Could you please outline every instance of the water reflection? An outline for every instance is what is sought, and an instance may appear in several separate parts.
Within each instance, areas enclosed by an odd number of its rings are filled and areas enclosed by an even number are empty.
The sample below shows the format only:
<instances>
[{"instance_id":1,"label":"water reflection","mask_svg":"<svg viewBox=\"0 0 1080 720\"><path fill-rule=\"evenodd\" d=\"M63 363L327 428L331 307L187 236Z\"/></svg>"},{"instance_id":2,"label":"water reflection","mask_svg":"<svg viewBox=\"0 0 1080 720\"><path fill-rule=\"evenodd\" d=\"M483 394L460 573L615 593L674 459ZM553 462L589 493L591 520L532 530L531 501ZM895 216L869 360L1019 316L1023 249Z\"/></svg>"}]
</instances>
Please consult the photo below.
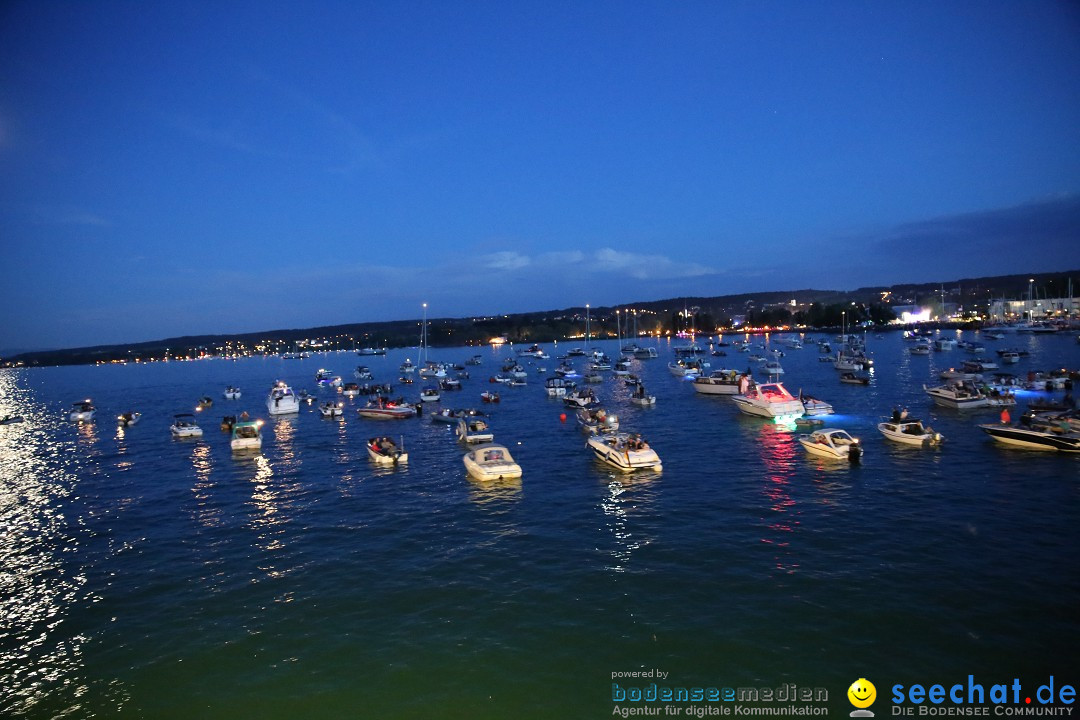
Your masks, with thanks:
<instances>
[{"instance_id":1,"label":"water reflection","mask_svg":"<svg viewBox=\"0 0 1080 720\"><path fill-rule=\"evenodd\" d=\"M614 542L611 552L613 563L607 568L619 573L627 571L634 552L651 541L638 530L636 534L631 522L633 513L640 510L643 502L647 502L648 495L642 492L662 475L656 472L637 472L617 475L609 473L605 494L599 505L605 517L605 527L612 535Z\"/></svg>"},{"instance_id":2,"label":"water reflection","mask_svg":"<svg viewBox=\"0 0 1080 720\"><path fill-rule=\"evenodd\" d=\"M225 524L221 509L213 505L211 492L214 484L211 480L212 472L211 452L208 444L200 443L192 448L190 459L195 472L195 483L192 489L196 501L195 514L195 521L206 528L221 527Z\"/></svg>"},{"instance_id":3,"label":"water reflection","mask_svg":"<svg viewBox=\"0 0 1080 720\"><path fill-rule=\"evenodd\" d=\"M66 714L79 706L78 697L88 691L83 668L86 637L73 631L69 616L86 598L86 576L64 563L65 551L74 555L80 549L64 515L64 503L77 486L80 456L70 441L51 436L48 429L57 428L55 415L34 400L20 382L21 373L0 371L0 395L3 399L3 413L22 415L25 423L0 427L0 508L0 604L4 641L0 646L0 715L35 714L48 707L53 715ZM76 444L93 446L97 438L91 423L77 431Z\"/></svg>"},{"instance_id":4,"label":"water reflection","mask_svg":"<svg viewBox=\"0 0 1080 720\"><path fill-rule=\"evenodd\" d=\"M281 579L293 570L284 554L286 547L286 528L293 518L290 512L295 509L299 488L297 484L284 481L285 473L277 472L265 456L258 455L253 460L255 471L251 479L252 486L251 503L257 511L250 519L250 526L256 533L256 545L265 557L258 567L271 579Z\"/></svg>"},{"instance_id":5,"label":"water reflection","mask_svg":"<svg viewBox=\"0 0 1080 720\"><path fill-rule=\"evenodd\" d=\"M769 514L762 518L767 530L762 542L775 548L773 558L775 570L789 575L797 571L799 563L793 556L791 549L792 535L799 529L801 513L791 493L791 481L795 474L798 452L793 435L785 425L765 424L761 428L756 441L767 473L762 491L769 504Z\"/></svg>"},{"instance_id":6,"label":"water reflection","mask_svg":"<svg viewBox=\"0 0 1080 720\"><path fill-rule=\"evenodd\" d=\"M489 510L498 509L500 505L520 500L522 496L522 478L508 478L496 480L480 480L466 474L470 487L469 499L475 504Z\"/></svg>"}]
</instances>

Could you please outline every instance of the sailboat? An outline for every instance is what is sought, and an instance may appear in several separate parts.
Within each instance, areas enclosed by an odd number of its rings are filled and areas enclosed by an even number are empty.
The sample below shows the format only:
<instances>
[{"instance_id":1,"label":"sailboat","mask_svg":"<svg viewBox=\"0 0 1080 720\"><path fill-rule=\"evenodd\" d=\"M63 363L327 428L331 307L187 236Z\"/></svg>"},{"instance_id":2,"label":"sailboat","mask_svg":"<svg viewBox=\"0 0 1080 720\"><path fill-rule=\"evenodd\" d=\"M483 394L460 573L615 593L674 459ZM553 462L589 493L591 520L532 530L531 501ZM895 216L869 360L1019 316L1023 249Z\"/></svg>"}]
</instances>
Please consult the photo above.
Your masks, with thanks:
<instances>
[{"instance_id":1,"label":"sailboat","mask_svg":"<svg viewBox=\"0 0 1080 720\"><path fill-rule=\"evenodd\" d=\"M418 355L419 376L422 378L442 378L446 376L446 370L438 363L428 360L427 353L427 339L428 335L427 310L427 303L423 303L423 318L422 327L421 344Z\"/></svg>"}]
</instances>

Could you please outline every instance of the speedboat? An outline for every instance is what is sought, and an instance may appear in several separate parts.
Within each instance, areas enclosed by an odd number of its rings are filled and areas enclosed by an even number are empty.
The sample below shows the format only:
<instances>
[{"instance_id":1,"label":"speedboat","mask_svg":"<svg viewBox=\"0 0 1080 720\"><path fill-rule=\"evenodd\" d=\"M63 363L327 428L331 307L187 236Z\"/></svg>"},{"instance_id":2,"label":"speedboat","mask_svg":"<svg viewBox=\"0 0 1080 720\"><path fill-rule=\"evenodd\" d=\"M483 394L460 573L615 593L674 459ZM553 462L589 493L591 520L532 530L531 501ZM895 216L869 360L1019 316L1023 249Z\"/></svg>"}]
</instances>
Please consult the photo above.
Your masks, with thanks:
<instances>
[{"instance_id":1,"label":"speedboat","mask_svg":"<svg viewBox=\"0 0 1080 720\"><path fill-rule=\"evenodd\" d=\"M761 367L762 371L771 376L776 376L784 374L784 370L779 362L775 360L769 360Z\"/></svg>"},{"instance_id":2,"label":"speedboat","mask_svg":"<svg viewBox=\"0 0 1080 720\"><path fill-rule=\"evenodd\" d=\"M208 396L202 396L198 402L197 406L198 410L208 409L213 406L213 399Z\"/></svg>"},{"instance_id":3,"label":"speedboat","mask_svg":"<svg viewBox=\"0 0 1080 720\"><path fill-rule=\"evenodd\" d=\"M933 400L936 404L961 410L983 408L990 405L990 398L983 393L970 382L956 382L934 387L924 386L924 390Z\"/></svg>"},{"instance_id":4,"label":"speedboat","mask_svg":"<svg viewBox=\"0 0 1080 720\"><path fill-rule=\"evenodd\" d=\"M675 362L668 364L668 368L672 375L678 377L684 377L688 375L699 375L703 373L705 368L709 367L709 363L697 358L681 358Z\"/></svg>"},{"instance_id":5,"label":"speedboat","mask_svg":"<svg viewBox=\"0 0 1080 720\"><path fill-rule=\"evenodd\" d=\"M458 419L456 434L458 439L469 444L480 443L489 443L493 441L493 434L486 422L480 417L472 416L474 417L462 417Z\"/></svg>"},{"instance_id":6,"label":"speedboat","mask_svg":"<svg viewBox=\"0 0 1080 720\"><path fill-rule=\"evenodd\" d=\"M486 403L496 403L500 402L500 397L498 392L485 391L481 393L481 400Z\"/></svg>"},{"instance_id":7,"label":"speedboat","mask_svg":"<svg viewBox=\"0 0 1080 720\"><path fill-rule=\"evenodd\" d=\"M444 409L430 414L433 423L440 423L452 425L456 425L460 418L475 416L479 414L476 410L454 409Z\"/></svg>"},{"instance_id":8,"label":"speedboat","mask_svg":"<svg viewBox=\"0 0 1080 720\"><path fill-rule=\"evenodd\" d=\"M635 358L642 359L649 359L658 358L658 353L655 347L638 347L633 352Z\"/></svg>"},{"instance_id":9,"label":"speedboat","mask_svg":"<svg viewBox=\"0 0 1080 720\"><path fill-rule=\"evenodd\" d=\"M327 401L319 406L320 415L324 418L338 418L343 417L343 403L336 403L333 401Z\"/></svg>"},{"instance_id":10,"label":"speedboat","mask_svg":"<svg viewBox=\"0 0 1080 720\"><path fill-rule=\"evenodd\" d=\"M933 346L936 351L948 351L956 348L957 344L957 341L949 338L938 338L933 341Z\"/></svg>"},{"instance_id":11,"label":"speedboat","mask_svg":"<svg viewBox=\"0 0 1080 720\"><path fill-rule=\"evenodd\" d=\"M405 419L417 416L417 410L413 406L400 403L396 403L384 400L380 399L370 401L366 406L357 410L359 416L371 419Z\"/></svg>"},{"instance_id":12,"label":"speedboat","mask_svg":"<svg viewBox=\"0 0 1080 720\"><path fill-rule=\"evenodd\" d=\"M619 421L617 416L608 412L602 408L583 408L578 411L577 416L577 420L583 431L592 434L608 434L616 432L619 426Z\"/></svg>"},{"instance_id":13,"label":"speedboat","mask_svg":"<svg viewBox=\"0 0 1080 720\"><path fill-rule=\"evenodd\" d=\"M870 379L868 376L862 375L852 372L843 372L839 378L840 382L850 384L869 385Z\"/></svg>"},{"instance_id":14,"label":"speedboat","mask_svg":"<svg viewBox=\"0 0 1080 720\"><path fill-rule=\"evenodd\" d=\"M316 382L320 384L331 384L336 376L331 371L324 369L319 369L315 376Z\"/></svg>"},{"instance_id":15,"label":"speedboat","mask_svg":"<svg viewBox=\"0 0 1080 720\"><path fill-rule=\"evenodd\" d=\"M272 415L279 415L299 412L299 401L292 388L280 381L272 387L267 399L267 403L268 413Z\"/></svg>"},{"instance_id":16,"label":"speedboat","mask_svg":"<svg viewBox=\"0 0 1080 720\"><path fill-rule=\"evenodd\" d=\"M354 371L354 377L359 380L369 380L374 379L371 370L366 366L361 365L356 367Z\"/></svg>"},{"instance_id":17,"label":"speedboat","mask_svg":"<svg viewBox=\"0 0 1080 720\"><path fill-rule=\"evenodd\" d=\"M844 430L835 428L826 428L804 435L797 436L799 443L811 454L831 459L847 460L853 463L858 461L863 453L859 440L853 437Z\"/></svg>"},{"instance_id":18,"label":"speedboat","mask_svg":"<svg viewBox=\"0 0 1080 720\"><path fill-rule=\"evenodd\" d=\"M1015 351L1006 351L1000 354L1000 360L1006 364L1014 364L1020 361L1020 355Z\"/></svg>"},{"instance_id":19,"label":"speedboat","mask_svg":"<svg viewBox=\"0 0 1080 720\"><path fill-rule=\"evenodd\" d=\"M631 396L630 401L633 404L641 406L654 406L656 403L656 397L648 394L647 393L643 384L638 383L635 388Z\"/></svg>"},{"instance_id":20,"label":"speedboat","mask_svg":"<svg viewBox=\"0 0 1080 720\"><path fill-rule=\"evenodd\" d=\"M803 403L805 416L811 416L831 414L835 411L833 407L829 402L804 394L800 394L800 399Z\"/></svg>"},{"instance_id":21,"label":"speedboat","mask_svg":"<svg viewBox=\"0 0 1080 720\"><path fill-rule=\"evenodd\" d=\"M596 407L599 403L595 395L591 389L576 389L566 394L563 398L564 404L573 408L591 408Z\"/></svg>"},{"instance_id":22,"label":"speedboat","mask_svg":"<svg viewBox=\"0 0 1080 720\"><path fill-rule=\"evenodd\" d=\"M714 371L707 376L699 376L694 379L692 385L695 391L702 394L733 395L740 393L740 379L741 375L737 370L724 369Z\"/></svg>"},{"instance_id":23,"label":"speedboat","mask_svg":"<svg viewBox=\"0 0 1080 720\"><path fill-rule=\"evenodd\" d=\"M732 400L741 411L747 414L775 418L794 418L805 414L805 408L801 400L790 393L780 382L760 384L747 389L745 393L732 396Z\"/></svg>"},{"instance_id":24,"label":"speedboat","mask_svg":"<svg viewBox=\"0 0 1080 720\"><path fill-rule=\"evenodd\" d=\"M136 424L141 418L141 413L133 411L128 411L118 416L118 424L122 426L127 427Z\"/></svg>"},{"instance_id":25,"label":"speedboat","mask_svg":"<svg viewBox=\"0 0 1080 720\"><path fill-rule=\"evenodd\" d=\"M462 389L462 384L459 379L446 377L440 380L439 383L439 389L446 391L458 391Z\"/></svg>"},{"instance_id":26,"label":"speedboat","mask_svg":"<svg viewBox=\"0 0 1080 720\"><path fill-rule=\"evenodd\" d=\"M232 450L256 450L261 448L262 439L261 434L262 421L256 420L244 420L235 422L232 427L232 431L230 443Z\"/></svg>"},{"instance_id":27,"label":"speedboat","mask_svg":"<svg viewBox=\"0 0 1080 720\"><path fill-rule=\"evenodd\" d=\"M893 420L879 423L877 426L880 432L888 439L899 443L924 447L938 447L944 440L943 436L929 427L924 425L921 420L911 418L898 421Z\"/></svg>"},{"instance_id":28,"label":"speedboat","mask_svg":"<svg viewBox=\"0 0 1080 720\"><path fill-rule=\"evenodd\" d=\"M201 437L203 432L196 422L195 415L188 413L174 415L174 423L170 426L170 431L173 437L183 438L184 437Z\"/></svg>"},{"instance_id":29,"label":"speedboat","mask_svg":"<svg viewBox=\"0 0 1080 720\"><path fill-rule=\"evenodd\" d=\"M420 393L420 402L438 402L441 398L439 391L436 387L429 386L422 389Z\"/></svg>"},{"instance_id":30,"label":"speedboat","mask_svg":"<svg viewBox=\"0 0 1080 720\"><path fill-rule=\"evenodd\" d=\"M228 386L223 395L225 399L239 399L241 396L241 391L239 388L232 386Z\"/></svg>"},{"instance_id":31,"label":"speedboat","mask_svg":"<svg viewBox=\"0 0 1080 720\"><path fill-rule=\"evenodd\" d=\"M357 383L349 382L343 385L340 390L341 394L346 397L357 397L360 393L360 388Z\"/></svg>"},{"instance_id":32,"label":"speedboat","mask_svg":"<svg viewBox=\"0 0 1080 720\"><path fill-rule=\"evenodd\" d=\"M369 439L366 446L369 457L376 463L384 465L391 465L404 464L408 462L408 453L404 450L403 446L396 443L389 437L384 436Z\"/></svg>"},{"instance_id":33,"label":"speedboat","mask_svg":"<svg viewBox=\"0 0 1080 720\"><path fill-rule=\"evenodd\" d=\"M70 413L70 420L78 422L88 422L94 418L95 408L89 398L73 404Z\"/></svg>"},{"instance_id":34,"label":"speedboat","mask_svg":"<svg viewBox=\"0 0 1080 720\"><path fill-rule=\"evenodd\" d=\"M623 472L630 472L636 470L652 470L658 472L662 470L662 463L657 453L637 434L616 433L612 434L591 436L587 439L587 445L597 459Z\"/></svg>"},{"instance_id":35,"label":"speedboat","mask_svg":"<svg viewBox=\"0 0 1080 720\"><path fill-rule=\"evenodd\" d=\"M515 462L508 449L504 446L492 443L488 443L477 446L464 455L463 462L469 475L479 480L496 480L518 478L522 477L522 468Z\"/></svg>"},{"instance_id":36,"label":"speedboat","mask_svg":"<svg viewBox=\"0 0 1080 720\"><path fill-rule=\"evenodd\" d=\"M930 345L921 341L910 348L910 354L918 356L926 356L930 355Z\"/></svg>"},{"instance_id":37,"label":"speedboat","mask_svg":"<svg viewBox=\"0 0 1080 720\"><path fill-rule=\"evenodd\" d=\"M1060 431L1044 426L1023 427L1007 425L983 424L978 426L997 442L1014 448L1041 451L1080 452L1080 432L1070 431Z\"/></svg>"}]
</instances>

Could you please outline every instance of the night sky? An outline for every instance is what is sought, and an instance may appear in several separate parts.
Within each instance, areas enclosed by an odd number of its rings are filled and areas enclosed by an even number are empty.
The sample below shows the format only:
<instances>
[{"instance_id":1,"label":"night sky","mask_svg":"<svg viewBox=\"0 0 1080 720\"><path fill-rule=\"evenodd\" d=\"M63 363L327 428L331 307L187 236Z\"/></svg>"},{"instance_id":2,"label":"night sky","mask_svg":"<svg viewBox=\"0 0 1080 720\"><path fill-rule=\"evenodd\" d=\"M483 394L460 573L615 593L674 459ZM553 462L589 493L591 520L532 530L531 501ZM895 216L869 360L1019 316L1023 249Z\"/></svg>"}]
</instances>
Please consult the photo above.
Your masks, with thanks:
<instances>
[{"instance_id":1,"label":"night sky","mask_svg":"<svg viewBox=\"0 0 1080 720\"><path fill-rule=\"evenodd\" d=\"M63 2L28 0L0 3L0 257L5 271L0 349L33 349L136 341L186 334L221 333L419 317L425 301L431 317L510 313L671 297L804 288L852 289L860 286L1071 269L1080 266L1080 2L893 2L715 1L703 2Z\"/></svg>"}]
</instances>

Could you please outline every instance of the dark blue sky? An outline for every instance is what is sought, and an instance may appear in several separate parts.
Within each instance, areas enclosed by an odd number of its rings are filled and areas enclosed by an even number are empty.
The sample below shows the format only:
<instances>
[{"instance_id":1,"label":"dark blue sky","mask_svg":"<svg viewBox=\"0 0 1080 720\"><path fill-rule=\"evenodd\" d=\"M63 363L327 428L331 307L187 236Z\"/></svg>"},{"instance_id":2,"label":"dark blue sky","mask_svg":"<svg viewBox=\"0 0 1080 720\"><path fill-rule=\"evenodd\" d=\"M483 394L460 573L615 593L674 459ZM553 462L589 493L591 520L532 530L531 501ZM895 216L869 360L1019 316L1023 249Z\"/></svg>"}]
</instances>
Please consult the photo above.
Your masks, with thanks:
<instances>
[{"instance_id":1,"label":"dark blue sky","mask_svg":"<svg viewBox=\"0 0 1080 720\"><path fill-rule=\"evenodd\" d=\"M227 332L417 317L426 301L432 316L492 314L689 295L944 280L990 274L1060 270L1080 266L1080 5L1074 2L408 2L58 2L30 0L0 3L0 256L6 269L0 348L56 347L141 340L181 334Z\"/></svg>"}]
</instances>

